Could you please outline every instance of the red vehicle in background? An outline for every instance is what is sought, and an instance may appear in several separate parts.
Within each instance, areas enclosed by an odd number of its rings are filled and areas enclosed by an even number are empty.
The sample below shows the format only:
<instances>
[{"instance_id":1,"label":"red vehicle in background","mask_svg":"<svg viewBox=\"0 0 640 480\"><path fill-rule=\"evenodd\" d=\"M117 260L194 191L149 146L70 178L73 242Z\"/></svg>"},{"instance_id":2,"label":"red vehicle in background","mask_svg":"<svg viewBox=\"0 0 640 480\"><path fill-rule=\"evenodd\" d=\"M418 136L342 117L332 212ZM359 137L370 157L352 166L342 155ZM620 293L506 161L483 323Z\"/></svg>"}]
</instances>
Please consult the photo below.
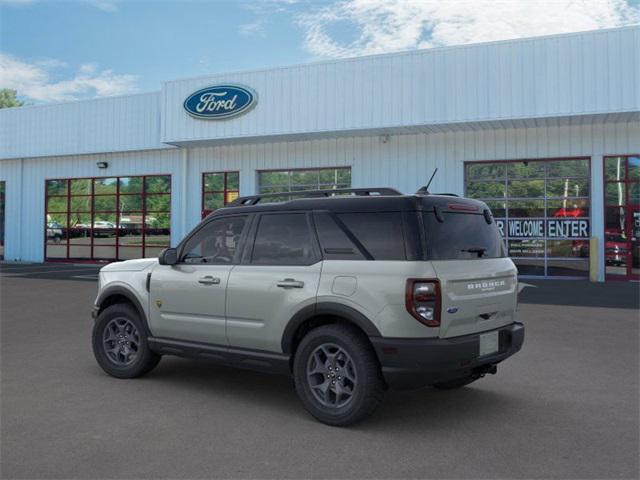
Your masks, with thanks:
<instances>
[{"instance_id":1,"label":"red vehicle in background","mask_svg":"<svg viewBox=\"0 0 640 480\"><path fill-rule=\"evenodd\" d=\"M574 204L573 208L569 208L563 207L559 208L553 213L553 217L558 218L573 218L586 217L587 215L585 210ZM586 259L589 255L589 240L574 240L572 243L572 250L575 255Z\"/></svg>"},{"instance_id":2,"label":"red vehicle in background","mask_svg":"<svg viewBox=\"0 0 640 480\"><path fill-rule=\"evenodd\" d=\"M553 216L557 218L573 218L584 217L586 212L582 209L578 207L572 208L563 208L565 207L557 209L554 213Z\"/></svg>"},{"instance_id":3,"label":"red vehicle in background","mask_svg":"<svg viewBox=\"0 0 640 480\"><path fill-rule=\"evenodd\" d=\"M605 230L605 261L607 265L627 265L628 247L628 241L623 231L611 230Z\"/></svg>"}]
</instances>

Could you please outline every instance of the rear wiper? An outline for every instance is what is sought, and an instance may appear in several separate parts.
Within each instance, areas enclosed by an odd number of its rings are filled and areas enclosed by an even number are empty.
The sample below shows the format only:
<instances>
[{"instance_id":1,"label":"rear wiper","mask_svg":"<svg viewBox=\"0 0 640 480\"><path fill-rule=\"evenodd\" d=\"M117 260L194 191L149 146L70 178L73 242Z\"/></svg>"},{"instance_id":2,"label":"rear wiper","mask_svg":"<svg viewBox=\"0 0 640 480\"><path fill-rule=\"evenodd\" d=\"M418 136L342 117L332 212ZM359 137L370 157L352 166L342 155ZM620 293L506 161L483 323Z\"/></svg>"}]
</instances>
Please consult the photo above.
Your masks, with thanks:
<instances>
[{"instance_id":1,"label":"rear wiper","mask_svg":"<svg viewBox=\"0 0 640 480\"><path fill-rule=\"evenodd\" d=\"M471 248L461 250L462 252L475 253L477 254L479 258L483 256L487 249L488 248L480 247L469 247Z\"/></svg>"}]
</instances>

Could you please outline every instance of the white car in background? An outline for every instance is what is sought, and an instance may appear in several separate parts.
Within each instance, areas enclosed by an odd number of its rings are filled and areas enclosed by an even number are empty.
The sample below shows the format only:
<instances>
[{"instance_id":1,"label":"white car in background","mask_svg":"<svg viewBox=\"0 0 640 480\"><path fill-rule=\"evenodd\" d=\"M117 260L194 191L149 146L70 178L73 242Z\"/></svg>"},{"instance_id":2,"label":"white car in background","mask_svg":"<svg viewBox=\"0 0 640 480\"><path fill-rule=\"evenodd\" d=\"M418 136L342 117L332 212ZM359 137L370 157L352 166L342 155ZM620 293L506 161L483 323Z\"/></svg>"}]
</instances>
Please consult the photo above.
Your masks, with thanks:
<instances>
[{"instance_id":1,"label":"white car in background","mask_svg":"<svg viewBox=\"0 0 640 480\"><path fill-rule=\"evenodd\" d=\"M94 237L104 236L106 237L110 237L115 235L116 224L108 221L95 221L93 225L93 233Z\"/></svg>"},{"instance_id":2,"label":"white car in background","mask_svg":"<svg viewBox=\"0 0 640 480\"><path fill-rule=\"evenodd\" d=\"M47 240L52 240L56 243L60 243L63 237L63 233L62 226L58 223L53 221L47 223Z\"/></svg>"}]
</instances>

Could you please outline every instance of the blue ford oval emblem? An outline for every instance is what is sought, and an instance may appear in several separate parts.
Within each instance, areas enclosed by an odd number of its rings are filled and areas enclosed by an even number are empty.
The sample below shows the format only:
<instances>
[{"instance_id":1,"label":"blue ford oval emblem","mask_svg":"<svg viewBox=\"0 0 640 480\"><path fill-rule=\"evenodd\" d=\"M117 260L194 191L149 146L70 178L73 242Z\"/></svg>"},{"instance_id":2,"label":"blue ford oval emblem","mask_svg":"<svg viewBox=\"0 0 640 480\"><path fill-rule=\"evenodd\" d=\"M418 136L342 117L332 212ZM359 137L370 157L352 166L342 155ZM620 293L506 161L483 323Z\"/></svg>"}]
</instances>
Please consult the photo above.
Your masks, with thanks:
<instances>
[{"instance_id":1,"label":"blue ford oval emblem","mask_svg":"<svg viewBox=\"0 0 640 480\"><path fill-rule=\"evenodd\" d=\"M256 104L257 100L257 94L251 89L245 86L235 85L216 85L199 90L190 95L184 102L184 108L192 117L207 119L224 119L239 115L246 112Z\"/></svg>"},{"instance_id":2,"label":"blue ford oval emblem","mask_svg":"<svg viewBox=\"0 0 640 480\"><path fill-rule=\"evenodd\" d=\"M449 307L448 309L447 307L447 312L451 314L455 314L458 310L458 307Z\"/></svg>"}]
</instances>

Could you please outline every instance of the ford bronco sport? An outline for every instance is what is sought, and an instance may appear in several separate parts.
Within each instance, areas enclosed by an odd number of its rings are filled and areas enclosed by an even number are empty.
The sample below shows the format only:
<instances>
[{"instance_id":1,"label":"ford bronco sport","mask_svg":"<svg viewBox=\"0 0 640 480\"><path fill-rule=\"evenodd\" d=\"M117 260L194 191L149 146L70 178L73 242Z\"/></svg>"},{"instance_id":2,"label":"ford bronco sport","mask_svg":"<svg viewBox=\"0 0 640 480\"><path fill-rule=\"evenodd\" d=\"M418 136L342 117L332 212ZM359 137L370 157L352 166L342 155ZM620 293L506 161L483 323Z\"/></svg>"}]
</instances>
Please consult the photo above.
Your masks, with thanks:
<instances>
[{"instance_id":1,"label":"ford bronco sport","mask_svg":"<svg viewBox=\"0 0 640 480\"><path fill-rule=\"evenodd\" d=\"M379 405L387 388L415 388L428 385L445 389L459 388L495 371L497 364L518 351L524 342L524 326L516 321L517 269L505 253L503 242L488 206L481 202L449 195L403 195L393 189L348 189L290 194L243 197L209 215L175 248L166 249L158 259L142 259L113 263L101 268L94 310L93 349L98 363L108 374L120 378L138 377L153 369L164 354L208 359L229 365L291 375L303 405L315 418L330 425L346 425L367 417Z\"/></svg>"}]
</instances>

